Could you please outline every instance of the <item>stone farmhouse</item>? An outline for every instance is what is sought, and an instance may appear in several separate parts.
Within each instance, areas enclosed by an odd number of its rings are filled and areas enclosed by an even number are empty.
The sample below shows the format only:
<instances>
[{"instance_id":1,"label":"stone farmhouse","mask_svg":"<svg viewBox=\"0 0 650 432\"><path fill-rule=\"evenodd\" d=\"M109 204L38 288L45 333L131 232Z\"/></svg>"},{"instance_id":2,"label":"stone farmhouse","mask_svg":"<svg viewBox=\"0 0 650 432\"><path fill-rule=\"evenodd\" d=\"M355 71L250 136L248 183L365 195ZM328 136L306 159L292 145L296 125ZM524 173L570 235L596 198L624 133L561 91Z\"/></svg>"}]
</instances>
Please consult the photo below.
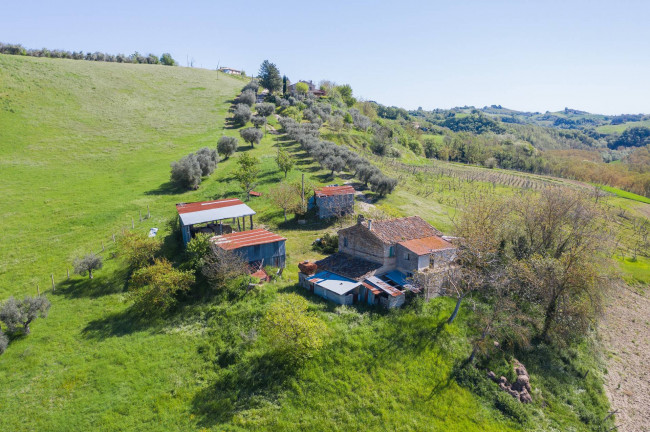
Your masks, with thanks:
<instances>
[{"instance_id":1,"label":"stone farmhouse","mask_svg":"<svg viewBox=\"0 0 650 432\"><path fill-rule=\"evenodd\" d=\"M382 305L389 308L402 306L407 292L419 292L419 288L410 281L416 273L432 271L448 266L456 256L456 246L441 237L441 232L417 216L380 221L366 220L360 216L355 225L339 230L339 252L315 263L300 263L299 283L305 288L327 299L340 304L352 304L358 302Z\"/></svg>"},{"instance_id":2,"label":"stone farmhouse","mask_svg":"<svg viewBox=\"0 0 650 432\"><path fill-rule=\"evenodd\" d=\"M308 209L318 208L318 218L325 219L332 217L336 217L354 213L354 201L355 191L353 187L348 185L341 186L335 185L315 189L313 197L309 198Z\"/></svg>"}]
</instances>

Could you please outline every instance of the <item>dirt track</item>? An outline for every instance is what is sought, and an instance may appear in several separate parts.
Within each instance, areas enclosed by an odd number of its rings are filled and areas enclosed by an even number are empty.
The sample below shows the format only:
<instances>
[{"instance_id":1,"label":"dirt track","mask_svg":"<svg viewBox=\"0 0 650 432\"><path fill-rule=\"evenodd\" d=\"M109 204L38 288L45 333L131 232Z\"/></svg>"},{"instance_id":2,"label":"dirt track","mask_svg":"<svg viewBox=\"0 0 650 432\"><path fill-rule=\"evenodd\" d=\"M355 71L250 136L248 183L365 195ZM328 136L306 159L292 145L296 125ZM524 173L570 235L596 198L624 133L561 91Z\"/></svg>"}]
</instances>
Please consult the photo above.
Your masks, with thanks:
<instances>
[{"instance_id":1,"label":"dirt track","mask_svg":"<svg viewBox=\"0 0 650 432\"><path fill-rule=\"evenodd\" d=\"M642 295L625 286L615 289L611 296L602 325L603 342L608 354L606 384L606 391L613 409L619 410L616 416L616 423L619 432L650 432L650 294Z\"/></svg>"}]
</instances>

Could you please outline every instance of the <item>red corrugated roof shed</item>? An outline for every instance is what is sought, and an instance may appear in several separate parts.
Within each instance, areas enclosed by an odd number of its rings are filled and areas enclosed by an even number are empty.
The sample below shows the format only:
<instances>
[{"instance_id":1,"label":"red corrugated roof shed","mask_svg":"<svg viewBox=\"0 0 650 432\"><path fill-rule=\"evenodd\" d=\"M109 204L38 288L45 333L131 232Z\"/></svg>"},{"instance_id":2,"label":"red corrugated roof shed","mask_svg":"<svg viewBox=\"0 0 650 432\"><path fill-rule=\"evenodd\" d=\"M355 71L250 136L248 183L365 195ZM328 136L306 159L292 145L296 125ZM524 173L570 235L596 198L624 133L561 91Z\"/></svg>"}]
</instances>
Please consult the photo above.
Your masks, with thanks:
<instances>
[{"instance_id":1,"label":"red corrugated roof shed","mask_svg":"<svg viewBox=\"0 0 650 432\"><path fill-rule=\"evenodd\" d=\"M214 244L225 250L232 250L250 246L277 242L286 240L287 239L264 229L256 229L252 230L228 234L212 237L211 240Z\"/></svg>"},{"instance_id":2,"label":"red corrugated roof shed","mask_svg":"<svg viewBox=\"0 0 650 432\"><path fill-rule=\"evenodd\" d=\"M418 255L425 255L435 251L456 248L452 244L437 236L432 236L423 238L409 240L398 243L407 249Z\"/></svg>"},{"instance_id":3,"label":"red corrugated roof shed","mask_svg":"<svg viewBox=\"0 0 650 432\"><path fill-rule=\"evenodd\" d=\"M179 214L196 212L201 211L233 206L245 204L239 199L234 198L232 199L225 199L219 200L198 202L188 203L180 203L176 205Z\"/></svg>"},{"instance_id":4,"label":"red corrugated roof shed","mask_svg":"<svg viewBox=\"0 0 650 432\"><path fill-rule=\"evenodd\" d=\"M315 193L317 197L354 194L356 190L352 186L346 185L344 186L328 186L320 188L315 189Z\"/></svg>"}]
</instances>

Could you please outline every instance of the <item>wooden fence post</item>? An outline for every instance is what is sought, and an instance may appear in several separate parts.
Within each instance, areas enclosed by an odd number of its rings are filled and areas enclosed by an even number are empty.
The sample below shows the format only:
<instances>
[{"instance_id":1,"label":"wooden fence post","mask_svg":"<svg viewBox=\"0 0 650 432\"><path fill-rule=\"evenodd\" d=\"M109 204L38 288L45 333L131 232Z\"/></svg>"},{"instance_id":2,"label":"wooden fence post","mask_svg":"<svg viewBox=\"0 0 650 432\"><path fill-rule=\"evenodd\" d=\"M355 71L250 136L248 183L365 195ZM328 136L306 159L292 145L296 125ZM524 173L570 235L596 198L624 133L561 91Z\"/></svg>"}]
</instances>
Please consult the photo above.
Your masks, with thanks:
<instances>
[{"instance_id":1,"label":"wooden fence post","mask_svg":"<svg viewBox=\"0 0 650 432\"><path fill-rule=\"evenodd\" d=\"M132 229L134 229L134 219L132 216L131 220L132 218Z\"/></svg>"},{"instance_id":2,"label":"wooden fence post","mask_svg":"<svg viewBox=\"0 0 650 432\"><path fill-rule=\"evenodd\" d=\"M38 282L36 285L37 291L38 296L40 296L40 290Z\"/></svg>"},{"instance_id":3,"label":"wooden fence post","mask_svg":"<svg viewBox=\"0 0 650 432\"><path fill-rule=\"evenodd\" d=\"M105 250L103 240L101 242L102 247L102 251L104 251Z\"/></svg>"},{"instance_id":4,"label":"wooden fence post","mask_svg":"<svg viewBox=\"0 0 650 432\"><path fill-rule=\"evenodd\" d=\"M51 274L52 289L54 293L55 290L55 286L53 274Z\"/></svg>"},{"instance_id":5,"label":"wooden fence post","mask_svg":"<svg viewBox=\"0 0 650 432\"><path fill-rule=\"evenodd\" d=\"M149 206L147 203L147 219L150 219L150 213Z\"/></svg>"},{"instance_id":6,"label":"wooden fence post","mask_svg":"<svg viewBox=\"0 0 650 432\"><path fill-rule=\"evenodd\" d=\"M71 279L70 278L69 271L68 267L66 270L67 276L67 280Z\"/></svg>"},{"instance_id":7,"label":"wooden fence post","mask_svg":"<svg viewBox=\"0 0 650 432\"><path fill-rule=\"evenodd\" d=\"M112 239L114 243L116 242L115 238L115 234L112 234Z\"/></svg>"},{"instance_id":8,"label":"wooden fence post","mask_svg":"<svg viewBox=\"0 0 650 432\"><path fill-rule=\"evenodd\" d=\"M142 217L141 210L139 210L139 222L142 222Z\"/></svg>"}]
</instances>

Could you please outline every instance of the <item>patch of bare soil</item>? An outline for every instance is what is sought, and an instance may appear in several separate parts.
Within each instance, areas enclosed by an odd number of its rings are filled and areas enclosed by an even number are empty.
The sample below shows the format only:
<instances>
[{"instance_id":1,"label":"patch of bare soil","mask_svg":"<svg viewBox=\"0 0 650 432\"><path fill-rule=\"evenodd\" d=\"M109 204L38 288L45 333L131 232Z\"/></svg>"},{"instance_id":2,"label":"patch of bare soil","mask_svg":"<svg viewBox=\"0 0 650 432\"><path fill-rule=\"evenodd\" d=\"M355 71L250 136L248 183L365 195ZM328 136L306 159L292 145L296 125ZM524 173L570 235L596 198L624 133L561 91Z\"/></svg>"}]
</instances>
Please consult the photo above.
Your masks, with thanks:
<instances>
[{"instance_id":1,"label":"patch of bare soil","mask_svg":"<svg viewBox=\"0 0 650 432\"><path fill-rule=\"evenodd\" d=\"M605 385L607 394L613 409L617 409L616 422L618 432L650 432L650 299L647 294L642 295L623 285L615 289L610 298L601 330L607 354L608 372Z\"/></svg>"}]
</instances>

